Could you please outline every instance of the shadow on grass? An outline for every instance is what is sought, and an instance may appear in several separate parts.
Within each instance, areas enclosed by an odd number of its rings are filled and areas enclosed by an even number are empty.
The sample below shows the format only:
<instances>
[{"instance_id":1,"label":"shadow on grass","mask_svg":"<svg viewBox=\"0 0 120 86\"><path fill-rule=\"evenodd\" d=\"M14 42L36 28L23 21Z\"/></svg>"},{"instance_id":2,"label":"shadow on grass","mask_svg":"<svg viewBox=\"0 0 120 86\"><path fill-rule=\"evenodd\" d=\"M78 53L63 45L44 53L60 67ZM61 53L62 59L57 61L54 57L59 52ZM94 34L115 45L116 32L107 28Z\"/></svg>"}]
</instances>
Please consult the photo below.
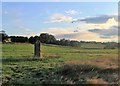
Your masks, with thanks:
<instances>
[{"instance_id":1,"label":"shadow on grass","mask_svg":"<svg viewBox=\"0 0 120 86\"><path fill-rule=\"evenodd\" d=\"M77 84L81 86L83 86L79 84L86 84L86 86L117 86L119 85L117 84L119 79L118 80L117 74L118 76L118 68L109 68L105 69L99 68L95 66L87 65L70 65L66 64L60 67L53 67L51 66L46 68L42 67L41 66L36 68L37 67L22 66L11 67L11 70L15 73L13 73L12 77L9 77L12 79L7 80L9 81L3 84L7 84L6 83L11 85L18 84L28 84L30 86L34 86L36 84L40 85L41 84L54 84L52 85L57 84ZM101 82L101 85L96 84L96 85L94 83L90 83L89 84L88 79L99 79L97 80L102 79L105 83L106 81L108 85L102 85L105 84Z\"/></svg>"},{"instance_id":2,"label":"shadow on grass","mask_svg":"<svg viewBox=\"0 0 120 86\"><path fill-rule=\"evenodd\" d=\"M53 58L61 58L61 56L58 55L43 55L43 57L42 58L34 58L34 57L18 57L18 58L10 58L9 56L8 58L4 58L1 60L0 61L2 61L2 63L9 63L9 62L30 62L30 61L46 61L50 59L53 59ZM44 57L44 58L43 58Z\"/></svg>"},{"instance_id":3,"label":"shadow on grass","mask_svg":"<svg viewBox=\"0 0 120 86\"><path fill-rule=\"evenodd\" d=\"M24 57L26 58L8 58L2 59L2 63L17 62L23 62L36 61L40 61L44 59L37 58L39 59L35 58L28 58Z\"/></svg>"},{"instance_id":4,"label":"shadow on grass","mask_svg":"<svg viewBox=\"0 0 120 86\"><path fill-rule=\"evenodd\" d=\"M86 84L92 84L87 81L87 80L92 79L101 80L101 79L105 82L99 82L102 84L106 83L110 84L114 84L111 86L118 86L117 84L119 80L118 74L119 70L118 68L100 68L96 66L88 65L70 65L72 64L68 65L69 64L62 66L64 67L59 68L57 72L56 73L61 76L64 77L62 78L68 81L72 81L71 82L76 84L80 84L80 83L84 84L88 83Z\"/></svg>"}]
</instances>

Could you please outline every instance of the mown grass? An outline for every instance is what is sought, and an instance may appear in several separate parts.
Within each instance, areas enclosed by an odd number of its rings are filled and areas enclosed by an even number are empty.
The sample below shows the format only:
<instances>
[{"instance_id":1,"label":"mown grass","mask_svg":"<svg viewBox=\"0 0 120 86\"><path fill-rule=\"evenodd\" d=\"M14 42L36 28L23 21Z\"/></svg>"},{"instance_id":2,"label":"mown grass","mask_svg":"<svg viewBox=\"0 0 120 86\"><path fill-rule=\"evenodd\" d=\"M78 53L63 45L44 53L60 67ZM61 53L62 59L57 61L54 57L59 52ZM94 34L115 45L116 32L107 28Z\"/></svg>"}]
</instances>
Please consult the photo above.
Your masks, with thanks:
<instances>
[{"instance_id":1,"label":"mown grass","mask_svg":"<svg viewBox=\"0 0 120 86\"><path fill-rule=\"evenodd\" d=\"M2 79L3 85L9 85L28 84L31 86L35 85L36 84L92 84L96 83L94 81L98 80L96 84L100 83L98 82L100 79L101 83L115 83L115 85L118 81L118 76L117 78L118 72L118 62L117 64L118 56L118 50L116 49L103 49L103 45L97 45L89 47L86 47L86 44L82 44L81 47L69 47L53 45L47 45L43 44L42 47L42 58L40 59L33 59L34 53L34 45L30 44L3 44L2 47L2 59L3 67L2 65L3 70Z\"/></svg>"}]
</instances>

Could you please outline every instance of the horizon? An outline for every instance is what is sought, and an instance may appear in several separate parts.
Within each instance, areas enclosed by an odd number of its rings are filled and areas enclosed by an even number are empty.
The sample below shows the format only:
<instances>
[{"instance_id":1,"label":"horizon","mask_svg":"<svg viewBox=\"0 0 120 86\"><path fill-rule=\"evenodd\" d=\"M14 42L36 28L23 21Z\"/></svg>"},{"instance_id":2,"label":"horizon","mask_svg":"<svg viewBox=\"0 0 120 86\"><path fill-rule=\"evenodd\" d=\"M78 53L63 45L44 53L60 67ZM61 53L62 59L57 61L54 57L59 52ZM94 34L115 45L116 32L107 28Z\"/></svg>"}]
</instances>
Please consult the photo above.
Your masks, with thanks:
<instances>
[{"instance_id":1,"label":"horizon","mask_svg":"<svg viewBox=\"0 0 120 86\"><path fill-rule=\"evenodd\" d=\"M117 42L118 40L118 9L117 2L71 2L73 3L67 2L59 2L61 3L55 2L2 2L2 30L5 30L6 32L9 36L13 35L20 36L24 36L28 37L38 35L38 36L42 33L48 33L54 35L56 39L61 39L63 38L72 40L83 41L87 41L106 42Z\"/></svg>"}]
</instances>

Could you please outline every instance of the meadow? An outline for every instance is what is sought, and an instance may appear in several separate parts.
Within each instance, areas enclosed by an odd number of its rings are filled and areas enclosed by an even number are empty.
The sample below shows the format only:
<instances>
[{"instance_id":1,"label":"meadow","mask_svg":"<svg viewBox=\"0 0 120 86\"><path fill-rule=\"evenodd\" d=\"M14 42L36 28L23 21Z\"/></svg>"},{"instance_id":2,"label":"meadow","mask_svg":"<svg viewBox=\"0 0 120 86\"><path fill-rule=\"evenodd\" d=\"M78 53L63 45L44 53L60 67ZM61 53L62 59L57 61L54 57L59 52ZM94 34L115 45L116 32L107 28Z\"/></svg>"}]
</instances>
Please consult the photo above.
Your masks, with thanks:
<instances>
[{"instance_id":1,"label":"meadow","mask_svg":"<svg viewBox=\"0 0 120 86\"><path fill-rule=\"evenodd\" d=\"M119 81L118 76L118 49L103 49L104 45L92 44L91 45L85 44L81 44L81 47L74 47L62 46L46 44L42 44L42 58L38 59L33 59L34 53L34 45L32 44L19 43L15 44L2 44L2 85L8 85L12 86L17 85L27 85L31 86L39 84L118 84Z\"/></svg>"}]
</instances>

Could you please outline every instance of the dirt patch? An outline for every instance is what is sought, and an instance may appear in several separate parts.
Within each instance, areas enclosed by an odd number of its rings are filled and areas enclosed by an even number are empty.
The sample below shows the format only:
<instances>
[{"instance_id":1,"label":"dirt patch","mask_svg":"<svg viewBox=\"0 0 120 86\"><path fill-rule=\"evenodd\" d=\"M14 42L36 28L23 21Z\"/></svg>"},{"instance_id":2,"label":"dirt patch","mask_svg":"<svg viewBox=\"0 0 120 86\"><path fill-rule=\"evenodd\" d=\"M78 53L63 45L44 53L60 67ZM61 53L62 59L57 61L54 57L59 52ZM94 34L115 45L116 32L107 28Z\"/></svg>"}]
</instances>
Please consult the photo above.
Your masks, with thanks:
<instances>
[{"instance_id":1,"label":"dirt patch","mask_svg":"<svg viewBox=\"0 0 120 86\"><path fill-rule=\"evenodd\" d=\"M110 84L102 79L89 79L86 81L90 84L102 84L100 83L104 84ZM109 85L105 85L107 86Z\"/></svg>"}]
</instances>

